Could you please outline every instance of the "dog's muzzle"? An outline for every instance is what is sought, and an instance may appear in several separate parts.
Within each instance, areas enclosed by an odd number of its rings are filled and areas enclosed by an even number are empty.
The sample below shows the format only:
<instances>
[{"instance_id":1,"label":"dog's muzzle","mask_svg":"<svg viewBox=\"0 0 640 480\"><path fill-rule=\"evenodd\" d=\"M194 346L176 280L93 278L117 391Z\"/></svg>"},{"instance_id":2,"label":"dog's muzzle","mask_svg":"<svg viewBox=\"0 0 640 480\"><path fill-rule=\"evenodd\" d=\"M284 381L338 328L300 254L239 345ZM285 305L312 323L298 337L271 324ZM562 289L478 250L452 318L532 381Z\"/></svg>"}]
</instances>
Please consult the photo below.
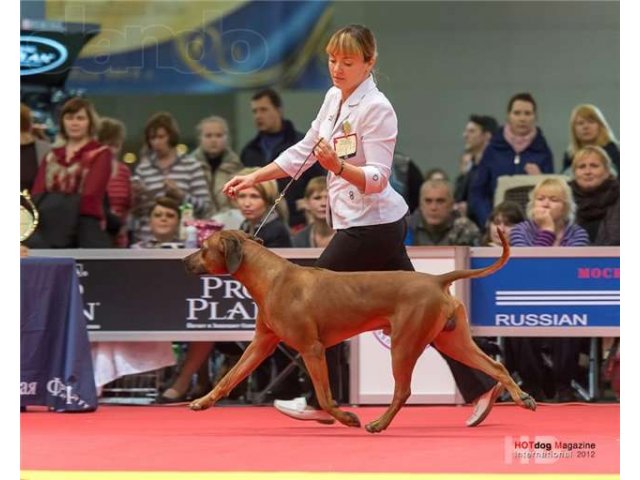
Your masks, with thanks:
<instances>
[{"instance_id":1,"label":"dog's muzzle","mask_svg":"<svg viewBox=\"0 0 640 480\"><path fill-rule=\"evenodd\" d=\"M208 273L206 270L202 260L202 256L200 250L189 255L183 259L183 261L185 268L188 273L193 274L200 275Z\"/></svg>"}]
</instances>

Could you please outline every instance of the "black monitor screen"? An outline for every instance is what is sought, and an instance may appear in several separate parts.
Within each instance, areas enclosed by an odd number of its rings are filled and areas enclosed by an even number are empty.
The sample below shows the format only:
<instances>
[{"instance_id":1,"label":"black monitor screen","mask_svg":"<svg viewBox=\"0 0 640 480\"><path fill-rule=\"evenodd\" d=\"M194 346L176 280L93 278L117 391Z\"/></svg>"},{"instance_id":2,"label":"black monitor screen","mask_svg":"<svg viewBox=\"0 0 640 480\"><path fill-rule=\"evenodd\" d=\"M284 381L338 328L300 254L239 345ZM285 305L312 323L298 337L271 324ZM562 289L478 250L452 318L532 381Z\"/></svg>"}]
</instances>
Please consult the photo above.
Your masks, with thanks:
<instances>
[{"instance_id":1,"label":"black monitor screen","mask_svg":"<svg viewBox=\"0 0 640 480\"><path fill-rule=\"evenodd\" d=\"M80 32L42 31L28 30L22 29L20 37L20 73L22 86L33 85L61 88L65 83L70 70L83 47L97 32Z\"/></svg>"}]
</instances>

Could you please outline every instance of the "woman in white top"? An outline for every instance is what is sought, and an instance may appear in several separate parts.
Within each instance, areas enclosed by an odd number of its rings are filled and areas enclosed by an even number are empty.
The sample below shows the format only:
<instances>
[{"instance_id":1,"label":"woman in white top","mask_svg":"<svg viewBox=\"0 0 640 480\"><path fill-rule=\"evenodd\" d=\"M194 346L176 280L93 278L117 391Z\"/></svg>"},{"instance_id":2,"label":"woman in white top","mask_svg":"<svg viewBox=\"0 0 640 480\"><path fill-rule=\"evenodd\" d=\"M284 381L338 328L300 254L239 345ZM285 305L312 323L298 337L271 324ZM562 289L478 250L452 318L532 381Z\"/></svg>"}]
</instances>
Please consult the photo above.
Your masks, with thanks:
<instances>
[{"instance_id":1,"label":"woman in white top","mask_svg":"<svg viewBox=\"0 0 640 480\"><path fill-rule=\"evenodd\" d=\"M377 88L372 74L377 58L376 40L369 28L359 25L349 25L334 33L327 46L329 72L334 85L327 93L316 118L302 140L285 151L271 163L248 175L234 177L222 188L226 194L233 197L239 192L260 182L291 176L297 178L317 160L328 172L327 183L329 202L327 220L337 232L317 261L317 267L340 271L414 270L403 243L406 232L405 217L408 213L408 207L402 196L391 187L389 181L397 135L397 118L391 103ZM330 422L334 419L324 412L311 409L306 406L306 401L303 397L288 402L276 400L275 404L279 411L297 419ZM326 350L332 392L339 398L343 397L340 387L348 385L344 365L341 361L342 344ZM491 387L480 387L478 396Z\"/></svg>"}]
</instances>

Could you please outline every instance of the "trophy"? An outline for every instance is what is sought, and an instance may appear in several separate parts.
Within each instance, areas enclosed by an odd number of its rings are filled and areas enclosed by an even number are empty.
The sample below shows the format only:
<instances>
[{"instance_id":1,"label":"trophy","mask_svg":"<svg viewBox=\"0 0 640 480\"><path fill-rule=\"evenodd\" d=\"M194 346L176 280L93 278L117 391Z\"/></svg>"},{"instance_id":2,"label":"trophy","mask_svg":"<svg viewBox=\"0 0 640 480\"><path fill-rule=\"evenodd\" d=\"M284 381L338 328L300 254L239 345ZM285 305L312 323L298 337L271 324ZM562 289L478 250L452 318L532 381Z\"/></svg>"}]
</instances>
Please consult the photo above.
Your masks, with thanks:
<instances>
[{"instance_id":1,"label":"trophy","mask_svg":"<svg viewBox=\"0 0 640 480\"><path fill-rule=\"evenodd\" d=\"M25 190L20 193L20 242L23 242L31 236L37 227L39 220L39 214L29 194L28 190Z\"/></svg>"}]
</instances>

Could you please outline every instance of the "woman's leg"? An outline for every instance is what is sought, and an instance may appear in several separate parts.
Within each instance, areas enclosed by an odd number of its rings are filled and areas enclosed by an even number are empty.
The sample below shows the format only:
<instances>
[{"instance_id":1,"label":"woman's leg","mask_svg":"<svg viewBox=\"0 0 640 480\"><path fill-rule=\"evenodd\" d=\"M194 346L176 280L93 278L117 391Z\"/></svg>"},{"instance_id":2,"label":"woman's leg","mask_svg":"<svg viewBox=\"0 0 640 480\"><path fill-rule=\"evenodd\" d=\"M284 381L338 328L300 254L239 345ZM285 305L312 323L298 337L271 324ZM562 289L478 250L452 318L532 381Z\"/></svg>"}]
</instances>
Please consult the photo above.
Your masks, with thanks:
<instances>
[{"instance_id":1,"label":"woman's leg","mask_svg":"<svg viewBox=\"0 0 640 480\"><path fill-rule=\"evenodd\" d=\"M189 344L184 362L179 372L178 376L171 386L163 392L159 398L159 402L176 401L184 401L189 390L193 376L208 358L214 344L213 342L190 342Z\"/></svg>"}]
</instances>

